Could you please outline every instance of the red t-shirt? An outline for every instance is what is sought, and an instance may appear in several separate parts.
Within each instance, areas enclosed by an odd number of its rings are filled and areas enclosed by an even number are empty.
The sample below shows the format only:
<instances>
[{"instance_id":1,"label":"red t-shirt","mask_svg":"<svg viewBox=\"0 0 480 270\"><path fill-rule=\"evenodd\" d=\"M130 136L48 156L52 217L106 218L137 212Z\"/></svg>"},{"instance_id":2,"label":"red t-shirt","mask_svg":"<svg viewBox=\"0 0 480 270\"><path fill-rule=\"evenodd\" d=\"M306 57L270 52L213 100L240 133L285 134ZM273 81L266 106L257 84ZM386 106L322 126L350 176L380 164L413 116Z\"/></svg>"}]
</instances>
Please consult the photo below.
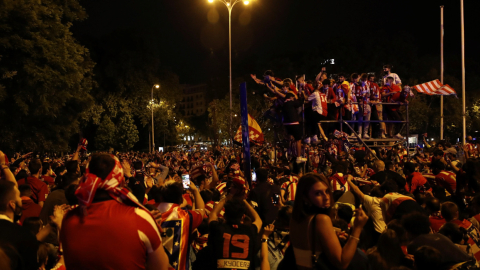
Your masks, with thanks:
<instances>
[{"instance_id":1,"label":"red t-shirt","mask_svg":"<svg viewBox=\"0 0 480 270\"><path fill-rule=\"evenodd\" d=\"M413 194L417 189L423 187L427 182L426 178L420 173L419 172L415 172L408 176L407 179L405 189L406 191Z\"/></svg>"},{"instance_id":2,"label":"red t-shirt","mask_svg":"<svg viewBox=\"0 0 480 270\"><path fill-rule=\"evenodd\" d=\"M456 174L452 172L446 171L441 171L440 173L435 176L435 183L443 187L451 194L453 194L456 190Z\"/></svg>"},{"instance_id":3,"label":"red t-shirt","mask_svg":"<svg viewBox=\"0 0 480 270\"><path fill-rule=\"evenodd\" d=\"M28 178L27 176L27 181L31 188L33 193L32 198L36 204L42 201L45 201L49 193L47 184L35 177L29 176ZM25 184L25 179L21 179L17 181L17 182L19 186Z\"/></svg>"},{"instance_id":4,"label":"red t-shirt","mask_svg":"<svg viewBox=\"0 0 480 270\"><path fill-rule=\"evenodd\" d=\"M162 244L158 228L154 220L148 212L142 209L125 205L115 200L109 200L90 204L87 208L87 215L81 215L82 208L74 209L67 213L63 220L60 236L60 241L63 248L65 263L68 269L123 269L127 270L134 269L145 269L148 254L158 249Z\"/></svg>"}]
</instances>

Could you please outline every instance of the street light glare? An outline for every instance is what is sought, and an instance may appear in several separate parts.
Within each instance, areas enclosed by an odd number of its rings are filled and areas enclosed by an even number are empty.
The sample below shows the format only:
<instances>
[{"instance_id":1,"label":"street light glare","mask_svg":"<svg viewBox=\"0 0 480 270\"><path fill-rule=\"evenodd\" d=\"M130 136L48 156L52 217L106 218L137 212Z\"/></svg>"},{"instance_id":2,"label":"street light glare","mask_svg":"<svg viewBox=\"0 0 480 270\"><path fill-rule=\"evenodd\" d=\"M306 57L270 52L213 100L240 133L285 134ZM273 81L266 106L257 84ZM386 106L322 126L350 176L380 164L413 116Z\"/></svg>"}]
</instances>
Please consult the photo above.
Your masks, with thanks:
<instances>
[{"instance_id":1,"label":"street light glare","mask_svg":"<svg viewBox=\"0 0 480 270\"><path fill-rule=\"evenodd\" d=\"M230 3L228 2L225 4L228 6L230 6Z\"/></svg>"},{"instance_id":2,"label":"street light glare","mask_svg":"<svg viewBox=\"0 0 480 270\"><path fill-rule=\"evenodd\" d=\"M160 88L160 85L158 84L156 84L155 87L155 88L159 89L157 88Z\"/></svg>"},{"instance_id":3,"label":"street light glare","mask_svg":"<svg viewBox=\"0 0 480 270\"><path fill-rule=\"evenodd\" d=\"M249 1L244 1L244 4L247 5L249 4Z\"/></svg>"},{"instance_id":4,"label":"street light glare","mask_svg":"<svg viewBox=\"0 0 480 270\"><path fill-rule=\"evenodd\" d=\"M213 3L213 0L208 0L209 3Z\"/></svg>"}]
</instances>

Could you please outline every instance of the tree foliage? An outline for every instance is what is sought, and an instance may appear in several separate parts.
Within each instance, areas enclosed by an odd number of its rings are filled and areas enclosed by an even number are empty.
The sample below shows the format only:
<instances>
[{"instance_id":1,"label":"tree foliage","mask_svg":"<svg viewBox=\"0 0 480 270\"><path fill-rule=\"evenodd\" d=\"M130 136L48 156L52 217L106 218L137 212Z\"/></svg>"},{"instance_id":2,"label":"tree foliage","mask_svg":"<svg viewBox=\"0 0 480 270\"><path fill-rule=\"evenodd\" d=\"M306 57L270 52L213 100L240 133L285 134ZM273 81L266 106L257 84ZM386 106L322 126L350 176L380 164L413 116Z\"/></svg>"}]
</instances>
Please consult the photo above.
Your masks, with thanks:
<instances>
[{"instance_id":1,"label":"tree foliage","mask_svg":"<svg viewBox=\"0 0 480 270\"><path fill-rule=\"evenodd\" d=\"M86 13L76 0L61 1L57 0L32 1L26 0L5 0L0 2L0 53L2 57L0 63L0 73L5 75L1 77L0 98L0 126L2 126L2 135L0 139L0 145L3 149L24 148L41 150L46 149L66 149L71 135L78 132L80 122L94 102L90 92L93 83L92 72L94 64L89 55L89 50L82 46L73 38L70 28L74 21L86 19Z\"/></svg>"}]
</instances>

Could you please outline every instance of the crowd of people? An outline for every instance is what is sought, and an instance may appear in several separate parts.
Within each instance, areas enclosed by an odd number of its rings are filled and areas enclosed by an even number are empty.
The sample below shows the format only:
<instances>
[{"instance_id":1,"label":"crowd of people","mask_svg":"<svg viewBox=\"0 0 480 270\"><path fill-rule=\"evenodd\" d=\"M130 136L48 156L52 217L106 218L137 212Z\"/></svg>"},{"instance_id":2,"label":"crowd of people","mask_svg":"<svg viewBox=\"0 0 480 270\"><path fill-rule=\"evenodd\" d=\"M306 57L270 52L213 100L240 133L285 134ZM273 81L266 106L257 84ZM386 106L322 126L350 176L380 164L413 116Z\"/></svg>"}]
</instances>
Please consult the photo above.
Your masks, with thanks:
<instances>
[{"instance_id":1,"label":"crowd of people","mask_svg":"<svg viewBox=\"0 0 480 270\"><path fill-rule=\"evenodd\" d=\"M392 65L383 66L384 74L381 80L377 80L374 73L351 74L348 82L346 74L341 73L333 75L328 78L325 66L314 80L306 80L305 76L296 76L295 83L291 78L282 79L274 77L274 73L270 70L264 71L263 80L252 74L251 76L257 84L266 86L264 96L271 103L271 107L263 116L277 122L282 123L287 134L295 143L297 162L301 163L307 161L302 153L302 139L305 144L316 143L320 140L328 141L335 129L339 129L337 122L349 121L349 126L344 125L344 130L351 133L350 137L356 137L364 139L377 138L391 138L404 139L401 134L404 124L404 118L400 112L400 105L408 102L407 98L412 95L410 86L406 85L402 87L402 83L398 74L391 72Z\"/></svg>"},{"instance_id":2,"label":"crowd of people","mask_svg":"<svg viewBox=\"0 0 480 270\"><path fill-rule=\"evenodd\" d=\"M443 141L417 149L411 156L405 155L404 149L397 146L386 146L375 154L356 148L341 148L332 154L319 146L309 149L306 163L298 163L267 145L252 148L251 173L243 170L245 162L240 148L218 147L207 150L171 148L165 152L145 153L87 153L80 144L75 154L62 156L33 153L6 155L0 151L0 269L251 269L477 269L480 261L480 176L479 149L472 138L468 137L469 144L462 146ZM318 159L317 153L322 151L324 158Z\"/></svg>"}]
</instances>

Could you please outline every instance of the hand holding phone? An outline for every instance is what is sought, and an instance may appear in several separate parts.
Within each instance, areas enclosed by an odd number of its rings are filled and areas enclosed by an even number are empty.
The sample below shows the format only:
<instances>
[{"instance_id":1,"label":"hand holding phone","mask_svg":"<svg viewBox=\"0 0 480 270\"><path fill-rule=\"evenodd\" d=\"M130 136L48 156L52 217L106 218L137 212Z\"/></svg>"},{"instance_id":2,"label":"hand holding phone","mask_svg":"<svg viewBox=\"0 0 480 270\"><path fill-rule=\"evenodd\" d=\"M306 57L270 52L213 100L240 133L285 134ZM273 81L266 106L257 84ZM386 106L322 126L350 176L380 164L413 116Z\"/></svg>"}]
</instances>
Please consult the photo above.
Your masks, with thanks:
<instances>
[{"instance_id":1,"label":"hand holding phone","mask_svg":"<svg viewBox=\"0 0 480 270\"><path fill-rule=\"evenodd\" d=\"M279 203L280 198L280 194L276 193L272 196L272 202L275 206L276 205Z\"/></svg>"},{"instance_id":2,"label":"hand holding phone","mask_svg":"<svg viewBox=\"0 0 480 270\"><path fill-rule=\"evenodd\" d=\"M190 187L190 178L188 177L191 177L187 174L183 174L182 177L182 181L184 189L189 189Z\"/></svg>"}]
</instances>

